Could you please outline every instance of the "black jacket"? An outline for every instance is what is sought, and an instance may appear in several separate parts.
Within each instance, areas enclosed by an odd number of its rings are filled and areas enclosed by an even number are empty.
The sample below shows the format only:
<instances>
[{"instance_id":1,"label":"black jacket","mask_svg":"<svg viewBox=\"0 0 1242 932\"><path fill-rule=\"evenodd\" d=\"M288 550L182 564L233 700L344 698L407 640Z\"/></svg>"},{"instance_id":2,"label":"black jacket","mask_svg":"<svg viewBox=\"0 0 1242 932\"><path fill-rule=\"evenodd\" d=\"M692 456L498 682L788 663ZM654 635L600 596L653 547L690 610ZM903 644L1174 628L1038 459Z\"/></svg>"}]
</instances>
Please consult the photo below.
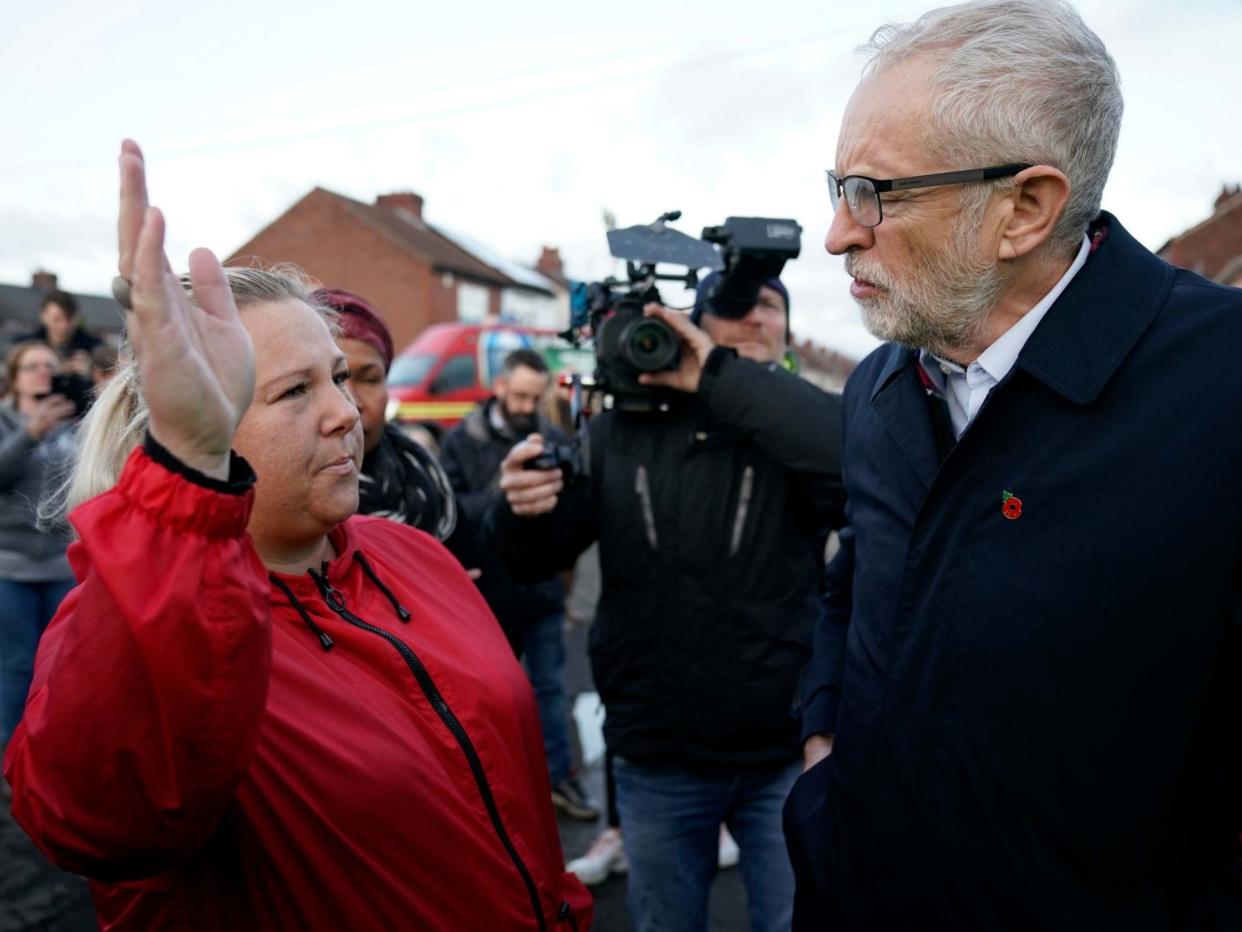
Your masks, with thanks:
<instances>
[{"instance_id":1,"label":"black jacket","mask_svg":"<svg viewBox=\"0 0 1242 932\"><path fill-rule=\"evenodd\" d=\"M46 327L42 325L33 331L19 338L16 342L31 340L47 343L65 359L77 352L82 351L90 353L104 341L80 326L75 328L67 342L59 346L52 344L48 336Z\"/></svg>"},{"instance_id":2,"label":"black jacket","mask_svg":"<svg viewBox=\"0 0 1242 932\"><path fill-rule=\"evenodd\" d=\"M458 504L470 523L477 526L490 507L499 499L500 464L513 446L522 438L512 434L499 432L490 422L490 409L497 402L494 397L474 410L445 437L441 450L441 463L457 496ZM564 587L552 569L530 582L518 583L508 578L497 578L505 574L500 564L489 561L480 580L480 587L501 624L512 639L528 625L550 615L564 613ZM550 443L564 442L564 435L540 418L539 431Z\"/></svg>"},{"instance_id":3,"label":"black jacket","mask_svg":"<svg viewBox=\"0 0 1242 932\"><path fill-rule=\"evenodd\" d=\"M1161 262L1105 214L1091 255L1031 335L1009 372L941 463L915 351L887 344L859 364L844 392L844 451L851 527L830 570L832 593L806 695L814 729L836 734L834 753L796 782L785 812L799 895L794 928L844 930L1097 930L1242 929L1242 862L1237 861L1242 799L1242 499L1231 492L1242 470L1241 291L1218 286Z\"/></svg>"},{"instance_id":4,"label":"black jacket","mask_svg":"<svg viewBox=\"0 0 1242 932\"><path fill-rule=\"evenodd\" d=\"M697 396L671 395L671 410L648 414L608 411L593 418L590 431L590 477L567 488L553 514L521 519L501 503L494 518L508 566L525 574L566 566L593 540L599 539L603 586L590 644L594 677L607 711L605 733L609 749L629 759L703 765L769 765L787 762L799 753L799 735L792 709L798 673L809 657L812 629L818 611L825 529L840 519L843 497L839 467L840 399L784 371L738 358L731 350L716 349L709 358Z\"/></svg>"}]
</instances>

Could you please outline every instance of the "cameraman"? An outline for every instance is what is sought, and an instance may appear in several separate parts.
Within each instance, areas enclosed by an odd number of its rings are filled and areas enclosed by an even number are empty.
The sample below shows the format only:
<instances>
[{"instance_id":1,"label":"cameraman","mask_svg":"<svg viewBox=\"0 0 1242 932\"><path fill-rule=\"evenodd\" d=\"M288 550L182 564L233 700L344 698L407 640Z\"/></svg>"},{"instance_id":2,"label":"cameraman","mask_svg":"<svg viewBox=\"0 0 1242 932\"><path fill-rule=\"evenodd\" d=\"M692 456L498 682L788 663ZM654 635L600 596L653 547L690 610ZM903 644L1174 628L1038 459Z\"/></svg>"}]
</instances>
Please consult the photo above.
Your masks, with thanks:
<instances>
[{"instance_id":1,"label":"cameraman","mask_svg":"<svg viewBox=\"0 0 1242 932\"><path fill-rule=\"evenodd\" d=\"M514 448L502 465L501 487L507 496L491 515L509 569L528 579L567 566L593 540L599 540L603 589L590 645L594 677L607 711L605 737L614 758L618 803L630 871L629 906L636 928L705 929L709 887L716 868L719 824L726 823L741 848L751 927L755 932L790 928L794 881L781 829L781 806L801 768L799 730L791 709L799 672L809 658L812 628L818 613L824 538L829 527L841 523L840 401L780 367L788 342L788 294L779 279L768 279L751 311L735 321L704 310L700 299L691 318L652 303L643 312L664 321L681 340L677 369L642 375L641 384L664 390L663 403L650 413L613 409L595 416L589 428L589 475L564 484L561 471L525 470L522 464L543 451L542 437L533 437ZM710 276L698 293L710 293Z\"/></svg>"}]
</instances>

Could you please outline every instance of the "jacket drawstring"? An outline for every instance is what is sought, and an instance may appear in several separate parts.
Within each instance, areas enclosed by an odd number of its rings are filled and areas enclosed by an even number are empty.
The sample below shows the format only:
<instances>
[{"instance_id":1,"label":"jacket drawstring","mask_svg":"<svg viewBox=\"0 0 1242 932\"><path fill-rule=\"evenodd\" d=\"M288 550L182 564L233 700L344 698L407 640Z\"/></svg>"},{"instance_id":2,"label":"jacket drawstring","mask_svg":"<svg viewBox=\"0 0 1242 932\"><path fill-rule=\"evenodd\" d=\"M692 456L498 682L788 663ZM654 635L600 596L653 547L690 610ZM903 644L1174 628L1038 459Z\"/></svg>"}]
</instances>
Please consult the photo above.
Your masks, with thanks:
<instances>
[{"instance_id":1,"label":"jacket drawstring","mask_svg":"<svg viewBox=\"0 0 1242 932\"><path fill-rule=\"evenodd\" d=\"M275 575L269 573L269 578L287 597L292 605L312 632L319 640L325 651L334 647L334 641L311 617L287 585ZM397 617L404 623L409 621L412 616L409 610L403 606L378 577L364 555L359 551L354 551L354 557L370 580L390 602ZM331 584L327 577L328 563L324 561L319 571L309 569L308 574L329 606L335 611L344 607L344 602L340 593Z\"/></svg>"},{"instance_id":2,"label":"jacket drawstring","mask_svg":"<svg viewBox=\"0 0 1242 932\"><path fill-rule=\"evenodd\" d=\"M334 646L332 638L321 628L316 624L287 585L273 574L268 573L270 581L283 591L290 601L292 605L302 618L308 627L317 638L326 652Z\"/></svg>"},{"instance_id":3,"label":"jacket drawstring","mask_svg":"<svg viewBox=\"0 0 1242 932\"><path fill-rule=\"evenodd\" d=\"M390 602L399 620L404 623L410 621L411 613L397 599L393 594L378 577L361 551L354 551L353 556L368 577Z\"/></svg>"}]
</instances>

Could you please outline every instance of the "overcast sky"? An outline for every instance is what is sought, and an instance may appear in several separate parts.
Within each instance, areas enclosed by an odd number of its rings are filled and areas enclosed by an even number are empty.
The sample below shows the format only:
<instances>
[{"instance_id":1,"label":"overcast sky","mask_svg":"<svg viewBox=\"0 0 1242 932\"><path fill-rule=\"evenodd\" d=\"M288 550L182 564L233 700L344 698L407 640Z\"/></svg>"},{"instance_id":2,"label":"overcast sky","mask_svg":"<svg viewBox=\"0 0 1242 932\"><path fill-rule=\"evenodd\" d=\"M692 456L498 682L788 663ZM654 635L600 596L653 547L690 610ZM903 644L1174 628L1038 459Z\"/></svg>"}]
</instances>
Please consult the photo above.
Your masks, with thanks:
<instances>
[{"instance_id":1,"label":"overcast sky","mask_svg":"<svg viewBox=\"0 0 1242 932\"><path fill-rule=\"evenodd\" d=\"M50 1L0 13L0 133L0 282L25 284L36 267L55 271L69 289L105 294L114 272L115 156L122 136L136 137L147 152L153 202L166 209L174 266L197 244L228 254L317 184L368 202L378 193L410 189L425 195L425 217L478 238L509 257L533 264L542 244L560 246L570 276L587 279L611 272L601 216L606 208L624 225L650 221L665 210L682 209L681 229L693 233L730 215L794 216L804 227L803 255L787 271L795 331L860 356L875 344L859 323L840 262L821 249L829 211L822 170L831 165L839 119L863 62L854 51L882 22L911 20L930 4L892 0L855 4L769 0L763 3L569 2L417 4L366 0L337 4L220 0L207 4L112 0L108 3ZM1127 107L1119 150L1104 203L1151 249L1207 215L1222 183L1242 181L1241 54L1242 0L1083 0L1078 7L1118 60Z\"/></svg>"}]
</instances>

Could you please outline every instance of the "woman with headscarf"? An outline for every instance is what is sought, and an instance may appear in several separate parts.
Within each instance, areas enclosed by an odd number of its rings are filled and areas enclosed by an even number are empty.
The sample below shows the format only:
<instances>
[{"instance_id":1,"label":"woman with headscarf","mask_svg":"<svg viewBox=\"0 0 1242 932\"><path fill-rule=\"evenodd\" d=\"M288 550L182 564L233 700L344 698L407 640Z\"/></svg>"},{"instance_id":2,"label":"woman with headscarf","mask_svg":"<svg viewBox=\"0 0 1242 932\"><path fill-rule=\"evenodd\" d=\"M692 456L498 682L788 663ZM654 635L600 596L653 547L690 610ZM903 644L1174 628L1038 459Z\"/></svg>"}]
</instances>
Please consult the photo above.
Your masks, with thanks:
<instances>
[{"instance_id":1,"label":"woman with headscarf","mask_svg":"<svg viewBox=\"0 0 1242 932\"><path fill-rule=\"evenodd\" d=\"M391 335L379 314L365 299L342 289L319 289L313 297L337 312L337 344L345 354L350 368L350 390L358 406L363 432L365 453L359 478L359 513L384 517L423 530L440 540L468 572L502 628L515 654L520 656L526 625L514 623L510 605L522 597L513 583L502 573L495 550L479 539L485 529L477 526L457 504L456 495L438 459L396 424L387 421L388 394L385 380L394 355Z\"/></svg>"}]
</instances>

